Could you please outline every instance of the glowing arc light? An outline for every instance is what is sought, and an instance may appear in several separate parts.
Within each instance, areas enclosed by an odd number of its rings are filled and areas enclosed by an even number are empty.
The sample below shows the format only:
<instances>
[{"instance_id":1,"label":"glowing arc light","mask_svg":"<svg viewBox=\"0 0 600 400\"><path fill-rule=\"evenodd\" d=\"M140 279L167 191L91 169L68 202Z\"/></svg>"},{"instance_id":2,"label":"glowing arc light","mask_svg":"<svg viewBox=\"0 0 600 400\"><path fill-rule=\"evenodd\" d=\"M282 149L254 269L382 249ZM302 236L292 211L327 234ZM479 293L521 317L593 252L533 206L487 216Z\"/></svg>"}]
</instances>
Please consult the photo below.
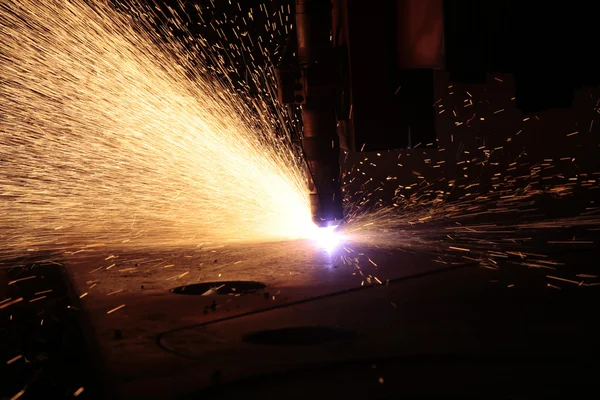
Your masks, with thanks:
<instances>
[{"instance_id":1,"label":"glowing arc light","mask_svg":"<svg viewBox=\"0 0 600 400\"><path fill-rule=\"evenodd\" d=\"M315 243L320 247L324 249L329 253L333 252L339 245L342 240L341 234L337 231L338 226L318 227L315 225L310 236Z\"/></svg>"}]
</instances>

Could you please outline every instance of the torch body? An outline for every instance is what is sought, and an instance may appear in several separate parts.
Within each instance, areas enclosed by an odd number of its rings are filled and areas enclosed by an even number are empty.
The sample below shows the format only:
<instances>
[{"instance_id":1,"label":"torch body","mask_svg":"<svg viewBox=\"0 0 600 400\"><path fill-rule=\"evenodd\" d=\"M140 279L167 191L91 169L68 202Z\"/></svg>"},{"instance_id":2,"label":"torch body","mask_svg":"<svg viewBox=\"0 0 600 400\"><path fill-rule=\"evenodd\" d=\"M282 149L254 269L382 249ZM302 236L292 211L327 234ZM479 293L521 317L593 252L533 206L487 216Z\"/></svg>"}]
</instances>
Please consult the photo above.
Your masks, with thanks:
<instances>
[{"instance_id":1,"label":"torch body","mask_svg":"<svg viewBox=\"0 0 600 400\"><path fill-rule=\"evenodd\" d=\"M307 167L308 185L313 221L319 226L338 225L343 218L340 178L340 146L336 127L337 123L336 112L336 80L337 64L331 34L332 21L331 16L332 5L330 0L296 0L297 61L303 78L297 85L304 85L303 92L302 112L303 130L302 146Z\"/></svg>"}]
</instances>

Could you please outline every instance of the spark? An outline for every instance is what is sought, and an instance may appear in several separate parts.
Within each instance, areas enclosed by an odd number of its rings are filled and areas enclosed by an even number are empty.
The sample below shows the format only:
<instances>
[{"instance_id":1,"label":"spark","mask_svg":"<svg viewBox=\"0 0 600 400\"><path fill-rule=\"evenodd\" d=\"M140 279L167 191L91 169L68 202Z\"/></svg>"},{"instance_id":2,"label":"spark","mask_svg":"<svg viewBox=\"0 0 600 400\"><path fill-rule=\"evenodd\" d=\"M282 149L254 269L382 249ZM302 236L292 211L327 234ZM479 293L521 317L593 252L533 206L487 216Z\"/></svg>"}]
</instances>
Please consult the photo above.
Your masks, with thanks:
<instances>
[{"instance_id":1,"label":"spark","mask_svg":"<svg viewBox=\"0 0 600 400\"><path fill-rule=\"evenodd\" d=\"M38 301L46 298L48 296L43 295L45 296L40 296L32 299L28 301L30 302L30 303Z\"/></svg>"},{"instance_id":2,"label":"spark","mask_svg":"<svg viewBox=\"0 0 600 400\"><path fill-rule=\"evenodd\" d=\"M23 396L23 394L25 394L26 389L23 389L21 390L12 397L11 396L11 400L16 400Z\"/></svg>"},{"instance_id":3,"label":"spark","mask_svg":"<svg viewBox=\"0 0 600 400\"><path fill-rule=\"evenodd\" d=\"M16 283L32 279L36 279L38 277L36 276L31 276L23 278L22 278L10 281L9 283L8 281L8 285L12 285Z\"/></svg>"},{"instance_id":4,"label":"spark","mask_svg":"<svg viewBox=\"0 0 600 400\"><path fill-rule=\"evenodd\" d=\"M0 305L0 310L8 307L18 303L24 300L23 297L19 297L19 298L6 302L4 302L1 304Z\"/></svg>"},{"instance_id":5,"label":"spark","mask_svg":"<svg viewBox=\"0 0 600 400\"><path fill-rule=\"evenodd\" d=\"M0 53L0 113L0 213L2 217L3 253L32 249L54 248L77 244L84 248L123 244L179 244L189 242L240 240L261 241L307 237L312 228L304 173L284 116L273 112L272 74L268 67L256 64L251 67L260 94L253 98L238 87L246 85L231 78L228 51L242 52L249 45L244 43L232 49L189 34L183 19L135 1L119 2L117 7L109 1L24 1L0 3L0 35L4 38ZM186 35L175 35L173 25ZM168 23L156 24L166 18Z\"/></svg>"},{"instance_id":6,"label":"spark","mask_svg":"<svg viewBox=\"0 0 600 400\"><path fill-rule=\"evenodd\" d=\"M6 364L9 365L16 361L17 361L23 357L22 355L18 355L16 356L11 359L7 360Z\"/></svg>"},{"instance_id":7,"label":"spark","mask_svg":"<svg viewBox=\"0 0 600 400\"><path fill-rule=\"evenodd\" d=\"M107 314L110 314L115 312L125 307L125 304L123 304L119 306L108 311L107 310Z\"/></svg>"}]
</instances>

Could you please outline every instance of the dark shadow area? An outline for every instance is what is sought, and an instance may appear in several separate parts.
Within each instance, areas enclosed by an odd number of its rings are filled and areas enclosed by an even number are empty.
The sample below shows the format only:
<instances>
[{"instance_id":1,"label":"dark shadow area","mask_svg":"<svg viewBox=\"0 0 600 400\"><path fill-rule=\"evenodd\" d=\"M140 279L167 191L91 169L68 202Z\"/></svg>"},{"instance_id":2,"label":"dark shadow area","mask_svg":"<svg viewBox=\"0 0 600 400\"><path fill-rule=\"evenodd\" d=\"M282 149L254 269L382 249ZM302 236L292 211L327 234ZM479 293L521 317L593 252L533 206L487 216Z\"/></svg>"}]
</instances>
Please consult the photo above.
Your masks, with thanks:
<instances>
[{"instance_id":1,"label":"dark shadow area","mask_svg":"<svg viewBox=\"0 0 600 400\"><path fill-rule=\"evenodd\" d=\"M446 399L453 395L462 398L518 399L579 398L590 389L597 369L585 361L549 357L532 359L520 355L499 355L481 356L447 355L377 359L369 361L353 361L328 365L318 365L242 380L229 384L216 384L212 388L181 397L181 399L209 399L266 398L277 395L288 399L323 398L363 398L394 399L435 398ZM579 381L577 387L563 385Z\"/></svg>"},{"instance_id":2,"label":"dark shadow area","mask_svg":"<svg viewBox=\"0 0 600 400\"><path fill-rule=\"evenodd\" d=\"M0 387L0 398L14 398L29 399L50 398L55 399L75 397L85 399L102 398L99 372L94 364L88 342L80 322L80 306L73 301L72 291L60 264L54 261L30 260L17 260L2 263L3 286L0 291L2 295L0 307L0 372L2 383Z\"/></svg>"},{"instance_id":3,"label":"dark shadow area","mask_svg":"<svg viewBox=\"0 0 600 400\"><path fill-rule=\"evenodd\" d=\"M266 330L249 333L243 336L242 341L248 343L259 345L288 346L302 346L315 345L338 341L347 341L353 339L356 335L354 332L339 328L322 326L304 326L302 327L292 327L270 330Z\"/></svg>"}]
</instances>

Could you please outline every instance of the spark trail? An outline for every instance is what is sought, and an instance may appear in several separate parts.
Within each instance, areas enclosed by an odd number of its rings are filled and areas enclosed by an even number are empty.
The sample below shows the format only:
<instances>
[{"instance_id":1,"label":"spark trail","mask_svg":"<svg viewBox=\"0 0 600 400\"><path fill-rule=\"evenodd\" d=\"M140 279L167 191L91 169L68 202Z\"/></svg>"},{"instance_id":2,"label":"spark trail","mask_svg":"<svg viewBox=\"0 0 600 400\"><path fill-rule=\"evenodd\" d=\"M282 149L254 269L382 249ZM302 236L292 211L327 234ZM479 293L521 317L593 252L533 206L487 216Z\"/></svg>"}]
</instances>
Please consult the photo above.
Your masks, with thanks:
<instances>
[{"instance_id":1,"label":"spark trail","mask_svg":"<svg viewBox=\"0 0 600 400\"><path fill-rule=\"evenodd\" d=\"M598 136L592 134L593 121L578 120L573 127L564 125L564 136L560 136L561 129L549 129L549 125L562 121L554 115L515 118L513 135L504 127L496 138L488 125L496 123L494 105L483 92L480 97L455 87L436 103L452 112L446 113L456 127L448 137L440 137L437 149L404 151L393 154L371 154L357 155L345 178L347 224L340 232L344 244L340 252L344 265L361 266L360 275L366 279L364 268L372 258L378 263L377 252L355 251L352 247L377 249L381 252L397 250L410 253L430 254L434 261L442 263L469 262L493 269L516 265L548 274L548 287L555 288L559 279L568 285L595 286L600 284L591 253L597 246L600 221L598 170ZM560 145L542 146L535 138L536 131L552 137ZM489 133L478 138L467 124L480 114L478 128ZM586 93L590 107L598 103L598 89ZM578 123L589 127L589 132L573 135ZM382 164L390 175L386 177L374 173ZM378 274L381 282L386 277ZM496 100L506 102L507 98Z\"/></svg>"},{"instance_id":2,"label":"spark trail","mask_svg":"<svg viewBox=\"0 0 600 400\"><path fill-rule=\"evenodd\" d=\"M107 1L22 1L0 3L0 35L4 39L0 52L0 207L2 251L9 253L29 249L55 248L72 244L177 244L210 240L264 240L304 237L311 226L304 176L290 140L281 134L282 125L269 109L268 76L263 76L265 94L253 99L246 98L231 79L212 76L206 63L199 65L197 59L213 60L213 67L224 71L228 65L209 43L176 36L167 28L156 28L152 21L160 12L133 2L121 4L129 13L119 12Z\"/></svg>"},{"instance_id":3,"label":"spark trail","mask_svg":"<svg viewBox=\"0 0 600 400\"><path fill-rule=\"evenodd\" d=\"M249 240L313 237L302 169L289 137L299 120L276 105L271 88L272 76L255 57L273 51L275 37L291 34L290 8L273 13L263 5L246 13L238 3L231 3L231 14L187 9L184 3L173 9L144 6L134 1L118 2L120 12L107 2L59 1L44 2L22 1L17 4L0 4L0 28L6 44L0 51L2 114L0 137L0 186L3 245L11 249L61 248L74 242L85 245L122 243L158 245L200 244L206 241ZM398 162L384 167L392 176L377 182L381 154L365 154L345 176L347 220L340 233L349 242L380 248L431 253L437 258L450 255L492 266L509 259L527 266L552 265L530 250L533 235L565 226L595 227L599 223L597 206L591 202L581 215L556 219L540 218L537 203L543 196L566 197L574 190L597 190L597 168L593 165L581 171L571 147L565 146L564 153L540 163L527 161L522 141L537 119L524 118L514 135L500 134L500 143L480 143L473 133L472 124L485 124L505 114L478 104L470 93L453 90L435 106L455 121L449 137L442 138L437 152L418 155L424 165L408 167L398 154ZM187 29L194 13L212 37L192 36ZM247 26L261 15L265 20L264 35L258 35ZM566 145L585 138L585 134L565 133ZM249 82L259 93L251 97L241 88ZM246 66L245 80L235 74L234 67ZM393 198L393 205L385 206L379 203L385 197ZM595 159L590 145L587 159Z\"/></svg>"}]
</instances>

